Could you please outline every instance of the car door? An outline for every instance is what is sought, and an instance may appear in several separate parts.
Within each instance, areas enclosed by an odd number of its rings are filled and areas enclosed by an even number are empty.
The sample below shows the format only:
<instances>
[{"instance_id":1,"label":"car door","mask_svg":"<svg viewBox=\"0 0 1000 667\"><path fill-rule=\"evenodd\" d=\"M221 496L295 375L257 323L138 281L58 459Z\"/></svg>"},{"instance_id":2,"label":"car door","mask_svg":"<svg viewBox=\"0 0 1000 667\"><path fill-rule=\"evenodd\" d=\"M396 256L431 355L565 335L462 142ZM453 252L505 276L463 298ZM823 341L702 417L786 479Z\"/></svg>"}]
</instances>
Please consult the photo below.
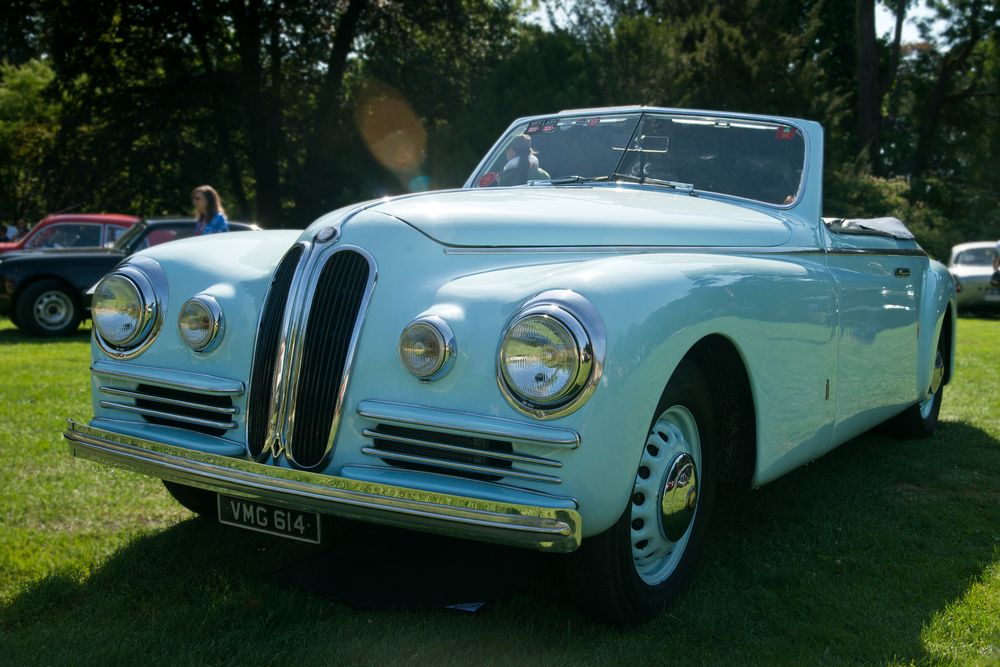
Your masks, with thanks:
<instances>
[{"instance_id":1,"label":"car door","mask_svg":"<svg viewBox=\"0 0 1000 667\"><path fill-rule=\"evenodd\" d=\"M834 441L843 442L887 419L915 400L919 310L923 280L928 264L926 254L913 242L872 235L829 233L828 264L837 284L838 316L839 325L836 381L833 392L837 399Z\"/></svg>"}]
</instances>

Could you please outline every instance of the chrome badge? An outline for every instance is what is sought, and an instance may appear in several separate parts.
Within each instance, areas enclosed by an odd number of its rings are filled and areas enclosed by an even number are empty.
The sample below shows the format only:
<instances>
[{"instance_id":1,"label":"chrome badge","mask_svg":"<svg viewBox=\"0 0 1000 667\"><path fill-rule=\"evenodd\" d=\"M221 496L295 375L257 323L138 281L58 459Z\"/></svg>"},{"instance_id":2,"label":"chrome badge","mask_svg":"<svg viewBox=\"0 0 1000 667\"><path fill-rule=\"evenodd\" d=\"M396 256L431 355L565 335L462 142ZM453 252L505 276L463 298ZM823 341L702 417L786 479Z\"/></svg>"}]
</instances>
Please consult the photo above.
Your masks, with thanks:
<instances>
[{"instance_id":1,"label":"chrome badge","mask_svg":"<svg viewBox=\"0 0 1000 667\"><path fill-rule=\"evenodd\" d=\"M324 243L332 240L335 241L339 236L339 229L334 226L321 228L315 237L315 242L320 243Z\"/></svg>"}]
</instances>

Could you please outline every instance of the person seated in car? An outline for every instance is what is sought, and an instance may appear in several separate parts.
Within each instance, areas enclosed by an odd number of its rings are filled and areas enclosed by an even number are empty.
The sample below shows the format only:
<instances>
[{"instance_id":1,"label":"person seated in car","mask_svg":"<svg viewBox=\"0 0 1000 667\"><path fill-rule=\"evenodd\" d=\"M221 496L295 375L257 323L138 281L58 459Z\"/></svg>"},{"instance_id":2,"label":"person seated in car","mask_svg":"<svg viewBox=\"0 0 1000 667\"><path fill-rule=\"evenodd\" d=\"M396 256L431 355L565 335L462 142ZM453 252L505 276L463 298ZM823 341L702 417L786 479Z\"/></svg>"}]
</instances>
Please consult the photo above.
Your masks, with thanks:
<instances>
[{"instance_id":1,"label":"person seated in car","mask_svg":"<svg viewBox=\"0 0 1000 667\"><path fill-rule=\"evenodd\" d=\"M509 145L506 152L507 161L499 180L499 185L504 186L525 184L530 180L550 180L550 175L544 170L539 168L536 154L532 147L531 138L526 134L520 134L515 136Z\"/></svg>"}]
</instances>

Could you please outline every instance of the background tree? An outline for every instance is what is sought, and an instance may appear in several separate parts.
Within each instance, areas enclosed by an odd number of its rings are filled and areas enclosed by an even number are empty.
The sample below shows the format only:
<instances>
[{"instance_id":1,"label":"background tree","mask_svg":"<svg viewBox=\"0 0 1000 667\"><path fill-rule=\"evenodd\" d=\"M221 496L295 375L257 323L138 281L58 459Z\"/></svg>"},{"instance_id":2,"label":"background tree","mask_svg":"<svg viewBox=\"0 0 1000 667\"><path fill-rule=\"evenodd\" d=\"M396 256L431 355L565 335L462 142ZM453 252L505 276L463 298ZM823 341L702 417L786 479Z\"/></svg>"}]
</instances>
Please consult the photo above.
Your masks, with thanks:
<instances>
[{"instance_id":1,"label":"background tree","mask_svg":"<svg viewBox=\"0 0 1000 667\"><path fill-rule=\"evenodd\" d=\"M394 193L460 185L498 133L518 115L600 105L644 104L764 112L816 119L827 129L826 211L829 215L898 214L915 228L924 246L940 257L954 241L1000 236L1000 171L998 7L984 0L924 1L923 37L915 42L903 40L903 26L921 0L881 0L894 14L893 30L880 36L875 27L876 0L741 0L578 0L571 4L520 0L379 0L179 0L170 4L151 0L11 1L0 17L0 91L19 91L0 105L0 216L37 216L69 206L153 215L188 213L188 193L195 184L216 184L234 214L270 226L303 227L318 215L346 203ZM539 26L546 15L561 17L557 25Z\"/></svg>"}]
</instances>

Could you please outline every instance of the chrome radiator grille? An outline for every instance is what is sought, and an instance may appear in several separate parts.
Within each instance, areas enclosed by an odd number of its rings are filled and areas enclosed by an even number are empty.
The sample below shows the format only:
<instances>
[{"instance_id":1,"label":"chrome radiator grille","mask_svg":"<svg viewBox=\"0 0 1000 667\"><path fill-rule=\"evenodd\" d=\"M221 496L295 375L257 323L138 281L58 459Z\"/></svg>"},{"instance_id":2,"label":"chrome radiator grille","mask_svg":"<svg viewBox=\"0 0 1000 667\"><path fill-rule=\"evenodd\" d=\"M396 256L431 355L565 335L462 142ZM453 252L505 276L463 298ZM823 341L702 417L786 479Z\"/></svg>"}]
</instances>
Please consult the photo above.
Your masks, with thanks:
<instances>
[{"instance_id":1,"label":"chrome radiator grille","mask_svg":"<svg viewBox=\"0 0 1000 667\"><path fill-rule=\"evenodd\" d=\"M286 446L289 459L297 465L306 468L320 466L332 446L332 430L336 424L353 345L356 339L363 304L371 286L372 268L364 255L349 249L341 249L328 256L316 282L303 339L298 373L289 400L294 401L292 427Z\"/></svg>"},{"instance_id":2,"label":"chrome radiator grille","mask_svg":"<svg viewBox=\"0 0 1000 667\"><path fill-rule=\"evenodd\" d=\"M272 401L273 381L282 323L292 280L303 253L303 246L295 245L283 257L274 275L261 315L254 354L247 410L247 440L249 453L254 456L259 456L265 448L268 428L269 410Z\"/></svg>"}]
</instances>

